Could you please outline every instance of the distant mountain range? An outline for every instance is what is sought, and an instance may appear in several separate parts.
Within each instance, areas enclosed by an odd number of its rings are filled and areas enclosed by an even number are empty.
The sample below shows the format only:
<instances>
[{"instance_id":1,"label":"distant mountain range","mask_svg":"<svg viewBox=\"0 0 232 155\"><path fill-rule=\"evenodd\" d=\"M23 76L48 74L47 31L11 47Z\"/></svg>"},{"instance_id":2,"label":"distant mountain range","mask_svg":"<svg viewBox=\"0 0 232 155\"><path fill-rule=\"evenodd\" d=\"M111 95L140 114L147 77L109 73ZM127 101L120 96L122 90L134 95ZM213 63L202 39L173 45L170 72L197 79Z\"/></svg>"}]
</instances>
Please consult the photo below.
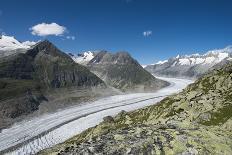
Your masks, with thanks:
<instances>
[{"instance_id":1,"label":"distant mountain range","mask_svg":"<svg viewBox=\"0 0 232 155\"><path fill-rule=\"evenodd\" d=\"M202 55L198 54L180 56L179 54L178 56L168 59L169 60L159 61L158 63L145 66L144 67L146 70L153 74L161 76L176 77L181 77L194 78L198 77L215 68L218 66L220 66L225 63L232 60L232 46L229 46L223 49L220 49L209 51Z\"/></svg>"}]
</instances>

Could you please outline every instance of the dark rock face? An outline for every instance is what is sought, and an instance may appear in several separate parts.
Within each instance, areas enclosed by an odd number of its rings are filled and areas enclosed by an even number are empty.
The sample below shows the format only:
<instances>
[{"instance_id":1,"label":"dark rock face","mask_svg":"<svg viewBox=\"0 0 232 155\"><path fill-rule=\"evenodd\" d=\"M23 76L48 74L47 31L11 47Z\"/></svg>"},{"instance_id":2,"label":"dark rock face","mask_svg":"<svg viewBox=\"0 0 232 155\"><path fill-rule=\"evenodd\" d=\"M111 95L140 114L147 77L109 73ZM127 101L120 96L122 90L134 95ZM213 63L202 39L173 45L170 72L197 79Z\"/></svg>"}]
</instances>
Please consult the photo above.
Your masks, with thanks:
<instances>
[{"instance_id":1,"label":"dark rock face","mask_svg":"<svg viewBox=\"0 0 232 155\"><path fill-rule=\"evenodd\" d=\"M156 90L168 85L166 82L159 80L154 77L148 72L142 68L139 63L135 60L126 52L119 52L115 54L109 53L105 51L102 51L97 54L87 65L88 68L109 85L122 90L125 91L132 90L137 91Z\"/></svg>"},{"instance_id":2,"label":"dark rock face","mask_svg":"<svg viewBox=\"0 0 232 155\"><path fill-rule=\"evenodd\" d=\"M16 55L6 59L0 59L0 78L6 78L23 79L32 79L32 72L34 72L33 64L32 63L32 59L26 55L24 54L19 54L17 55Z\"/></svg>"},{"instance_id":3,"label":"dark rock face","mask_svg":"<svg viewBox=\"0 0 232 155\"><path fill-rule=\"evenodd\" d=\"M64 87L69 86L94 86L99 85L104 83L96 76L89 71L89 70L82 66L73 62L73 61L69 56L62 52L57 49L57 48L47 41L45 41L39 46L27 52L29 53L26 54L33 56L35 53L38 53L35 58L35 65L34 65L36 72L36 78L40 81L44 83L47 87L56 88ZM44 51L39 53L38 52L38 51Z\"/></svg>"},{"instance_id":4,"label":"dark rock face","mask_svg":"<svg viewBox=\"0 0 232 155\"><path fill-rule=\"evenodd\" d=\"M21 53L0 59L0 117L2 118L6 117L15 118L21 115L30 113L38 109L41 102L47 100L45 92L52 91L56 88L72 88L77 89L80 87L89 87L101 85L101 86L105 86L104 82L86 68L80 65L75 63L68 55L62 52L51 43L45 40L39 43L25 53Z\"/></svg>"},{"instance_id":5,"label":"dark rock face","mask_svg":"<svg viewBox=\"0 0 232 155\"><path fill-rule=\"evenodd\" d=\"M62 52L53 45L48 41L43 41L38 44L32 49L28 50L25 54L20 54L0 61L0 78L28 79L32 79L37 81L43 84L49 88L58 88L68 86L95 86L103 83L99 78L90 72L84 67L73 62L73 61L69 56Z\"/></svg>"}]
</instances>

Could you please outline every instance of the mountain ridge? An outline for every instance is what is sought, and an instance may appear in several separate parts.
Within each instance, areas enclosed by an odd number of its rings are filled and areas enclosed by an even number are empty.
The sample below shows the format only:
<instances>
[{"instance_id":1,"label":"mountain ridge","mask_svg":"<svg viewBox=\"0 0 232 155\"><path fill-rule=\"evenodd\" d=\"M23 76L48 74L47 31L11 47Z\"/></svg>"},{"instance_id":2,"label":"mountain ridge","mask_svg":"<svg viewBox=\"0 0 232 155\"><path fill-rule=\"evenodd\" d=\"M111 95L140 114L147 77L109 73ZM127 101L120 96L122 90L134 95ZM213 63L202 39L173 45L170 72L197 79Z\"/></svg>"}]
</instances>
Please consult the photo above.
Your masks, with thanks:
<instances>
[{"instance_id":1,"label":"mountain ridge","mask_svg":"<svg viewBox=\"0 0 232 155\"><path fill-rule=\"evenodd\" d=\"M155 64L145 66L145 69L152 73L156 75L174 77L175 77L196 78L213 69L215 65L219 64L223 61L230 61L232 56L232 46L227 46L226 48L222 49L213 50L209 51L204 54L200 55L200 54L185 55L181 56L179 55L175 57L171 58L167 60L161 61Z\"/></svg>"}]
</instances>

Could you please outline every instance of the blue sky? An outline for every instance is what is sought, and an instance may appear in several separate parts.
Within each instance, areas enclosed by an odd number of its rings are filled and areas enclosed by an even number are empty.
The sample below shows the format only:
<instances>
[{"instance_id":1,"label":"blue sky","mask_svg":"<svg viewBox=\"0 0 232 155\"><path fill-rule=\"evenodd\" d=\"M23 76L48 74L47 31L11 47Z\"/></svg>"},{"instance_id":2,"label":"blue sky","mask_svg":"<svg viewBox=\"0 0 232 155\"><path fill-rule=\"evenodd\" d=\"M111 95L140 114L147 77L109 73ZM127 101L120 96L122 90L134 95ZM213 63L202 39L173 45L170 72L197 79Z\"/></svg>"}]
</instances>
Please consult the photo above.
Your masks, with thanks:
<instances>
[{"instance_id":1,"label":"blue sky","mask_svg":"<svg viewBox=\"0 0 232 155\"><path fill-rule=\"evenodd\" d=\"M199 52L217 48L222 48L228 45L232 45L232 0L56 0L21 0L0 0L0 31L13 36L19 40L23 41L28 40L39 40L48 39L64 51L76 53L80 51L102 49L108 50L113 52L120 51L127 51L141 63L146 64L152 63L180 54L190 54L196 51ZM39 34L32 34L32 27L42 23L48 24L53 23L66 28L62 34L37 36ZM74 36L76 39L69 39Z\"/></svg>"}]
</instances>

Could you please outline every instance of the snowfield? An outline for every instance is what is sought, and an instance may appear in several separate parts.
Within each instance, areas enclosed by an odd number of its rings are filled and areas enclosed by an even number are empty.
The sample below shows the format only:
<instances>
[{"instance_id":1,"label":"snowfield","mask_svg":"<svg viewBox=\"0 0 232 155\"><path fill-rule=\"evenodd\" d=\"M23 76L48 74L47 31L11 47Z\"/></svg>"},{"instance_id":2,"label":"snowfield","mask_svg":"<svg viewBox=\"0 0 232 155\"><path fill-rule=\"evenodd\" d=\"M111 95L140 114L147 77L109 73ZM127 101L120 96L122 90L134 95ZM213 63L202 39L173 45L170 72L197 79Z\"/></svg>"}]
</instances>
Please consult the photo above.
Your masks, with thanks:
<instances>
[{"instance_id":1,"label":"snowfield","mask_svg":"<svg viewBox=\"0 0 232 155\"><path fill-rule=\"evenodd\" d=\"M113 96L100 99L96 101L90 103L86 103L76 106L65 109L52 114L46 114L42 116L35 118L31 120L21 122L14 125L11 128L3 130L0 134L0 154L6 153L7 154L34 154L39 151L44 149L55 145L62 142L87 129L96 125L102 121L104 117L109 115L114 116L122 110L129 111L141 108L145 106L151 105L156 103L163 99L164 97L180 91L193 81L184 79L168 78L164 78L158 77L171 83L171 85L153 93L139 93L120 95Z\"/></svg>"},{"instance_id":2,"label":"snowfield","mask_svg":"<svg viewBox=\"0 0 232 155\"><path fill-rule=\"evenodd\" d=\"M12 36L0 35L0 50L3 51L7 51L19 49L28 49L32 46L36 44L36 42L32 41L28 41L22 42L22 43L17 40L13 37Z\"/></svg>"}]
</instances>

